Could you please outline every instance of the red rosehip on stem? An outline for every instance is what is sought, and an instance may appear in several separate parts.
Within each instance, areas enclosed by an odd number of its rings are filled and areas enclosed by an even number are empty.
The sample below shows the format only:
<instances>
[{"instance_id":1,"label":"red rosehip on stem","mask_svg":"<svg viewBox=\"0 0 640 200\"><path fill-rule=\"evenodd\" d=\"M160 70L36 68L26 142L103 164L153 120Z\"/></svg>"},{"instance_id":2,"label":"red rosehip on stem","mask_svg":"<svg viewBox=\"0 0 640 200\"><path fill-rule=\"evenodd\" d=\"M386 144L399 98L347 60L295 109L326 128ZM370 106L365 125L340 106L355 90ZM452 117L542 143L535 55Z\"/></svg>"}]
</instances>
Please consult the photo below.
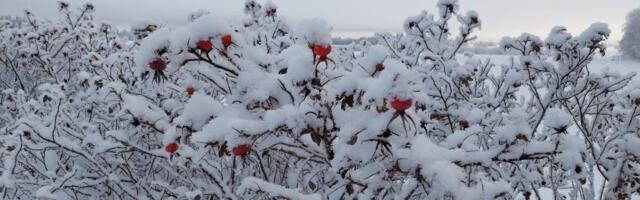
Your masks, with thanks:
<instances>
[{"instance_id":1,"label":"red rosehip on stem","mask_svg":"<svg viewBox=\"0 0 640 200\"><path fill-rule=\"evenodd\" d=\"M208 39L206 40L201 40L197 42L197 45L199 49L206 51L211 51L209 50L213 49L213 44L210 39L209 41Z\"/></svg>"},{"instance_id":2,"label":"red rosehip on stem","mask_svg":"<svg viewBox=\"0 0 640 200\"><path fill-rule=\"evenodd\" d=\"M156 58L148 64L149 66L152 70L161 71L165 69L166 67L166 61L159 57Z\"/></svg>"},{"instance_id":3,"label":"red rosehip on stem","mask_svg":"<svg viewBox=\"0 0 640 200\"><path fill-rule=\"evenodd\" d=\"M188 95L193 95L193 94L195 90L193 87L188 87L187 86L186 91Z\"/></svg>"},{"instance_id":4,"label":"red rosehip on stem","mask_svg":"<svg viewBox=\"0 0 640 200\"><path fill-rule=\"evenodd\" d=\"M318 56L320 60L326 60L331 51L332 48L331 45L327 44L314 44L313 46L313 50L312 50L314 55Z\"/></svg>"},{"instance_id":5,"label":"red rosehip on stem","mask_svg":"<svg viewBox=\"0 0 640 200\"><path fill-rule=\"evenodd\" d=\"M178 145L178 144L174 142L174 143L169 144L165 147L165 151L171 154L172 154L177 151L179 146Z\"/></svg>"},{"instance_id":6,"label":"red rosehip on stem","mask_svg":"<svg viewBox=\"0 0 640 200\"><path fill-rule=\"evenodd\" d=\"M391 101L391 107L398 112L402 113L407 109L411 107L412 103L412 99L409 98L404 100L398 99L397 97L393 97Z\"/></svg>"},{"instance_id":7,"label":"red rosehip on stem","mask_svg":"<svg viewBox=\"0 0 640 200\"><path fill-rule=\"evenodd\" d=\"M221 41L225 48L226 47L227 47L231 45L233 41L232 38L233 37L229 34L226 34L221 37Z\"/></svg>"},{"instance_id":8,"label":"red rosehip on stem","mask_svg":"<svg viewBox=\"0 0 640 200\"><path fill-rule=\"evenodd\" d=\"M232 154L235 156L243 156L248 154L251 150L251 146L248 144L239 144L232 148Z\"/></svg>"}]
</instances>

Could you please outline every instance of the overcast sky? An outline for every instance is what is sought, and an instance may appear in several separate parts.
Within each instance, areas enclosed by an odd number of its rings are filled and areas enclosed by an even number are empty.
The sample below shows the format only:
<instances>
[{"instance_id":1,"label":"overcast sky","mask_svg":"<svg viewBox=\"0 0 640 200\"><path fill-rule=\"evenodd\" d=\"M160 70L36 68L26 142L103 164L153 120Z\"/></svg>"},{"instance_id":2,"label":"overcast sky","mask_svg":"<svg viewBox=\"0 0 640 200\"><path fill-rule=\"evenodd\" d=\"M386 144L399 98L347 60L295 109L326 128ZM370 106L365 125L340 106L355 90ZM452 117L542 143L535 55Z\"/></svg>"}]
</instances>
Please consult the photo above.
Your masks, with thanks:
<instances>
[{"instance_id":1,"label":"overcast sky","mask_svg":"<svg viewBox=\"0 0 640 200\"><path fill-rule=\"evenodd\" d=\"M460 0L461 10L465 12L471 9L478 11L483 22L482 30L478 34L482 40L498 40L503 36L512 36L527 32L545 36L554 25L565 25L576 35L593 22L607 22L612 30L612 39L619 39L626 14L634 8L640 7L640 0ZM294 24L302 19L317 17L327 20L334 30L334 36L355 36L375 31L398 31L407 16L414 15L422 10L435 12L435 0L273 0L279 7L278 12ZM148 18L174 25L184 24L187 20L187 15L194 11L202 9L211 11L217 15L231 19L239 19L242 15L242 5L245 0L92 0L97 9L96 14L99 20L109 21L121 25L126 25L136 18ZM56 17L56 0L0 0L0 15L15 14L21 13L23 9L28 7L38 15L44 17ZM77 5L87 0L69 0L72 4Z\"/></svg>"}]
</instances>

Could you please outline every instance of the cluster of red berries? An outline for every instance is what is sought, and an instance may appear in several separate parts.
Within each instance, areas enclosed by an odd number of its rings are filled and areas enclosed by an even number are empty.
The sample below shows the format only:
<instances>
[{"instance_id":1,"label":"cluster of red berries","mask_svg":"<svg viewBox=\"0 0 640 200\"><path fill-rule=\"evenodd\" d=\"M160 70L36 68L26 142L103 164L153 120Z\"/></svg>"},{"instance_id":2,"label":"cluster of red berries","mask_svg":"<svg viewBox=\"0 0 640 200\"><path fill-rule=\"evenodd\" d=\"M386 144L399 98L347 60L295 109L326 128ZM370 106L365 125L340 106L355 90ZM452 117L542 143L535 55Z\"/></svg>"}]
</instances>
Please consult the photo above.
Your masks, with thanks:
<instances>
[{"instance_id":1,"label":"cluster of red berries","mask_svg":"<svg viewBox=\"0 0 640 200\"><path fill-rule=\"evenodd\" d=\"M212 41L210 40L212 39L202 39L197 42L197 45L198 49L202 50L207 52L213 49L214 46ZM233 42L233 37L229 34L225 34L220 38L223 45L226 48L232 44Z\"/></svg>"},{"instance_id":2,"label":"cluster of red berries","mask_svg":"<svg viewBox=\"0 0 640 200\"><path fill-rule=\"evenodd\" d=\"M243 156L248 155L251 151L251 145L247 144L239 144L232 148L232 155L235 156ZM178 150L179 146L177 143L174 142L169 144L165 147L165 151L170 154L172 154L176 152Z\"/></svg>"},{"instance_id":3,"label":"cluster of red berries","mask_svg":"<svg viewBox=\"0 0 640 200\"><path fill-rule=\"evenodd\" d=\"M157 71L162 71L166 69L167 63L164 59L160 57L157 57L151 61L148 65L150 69ZM203 40L199 40L196 44L198 49L207 52L211 51L214 47L213 42L209 39L201 39ZM225 34L220 38L223 45L226 48L233 44L233 37L229 34Z\"/></svg>"}]
</instances>

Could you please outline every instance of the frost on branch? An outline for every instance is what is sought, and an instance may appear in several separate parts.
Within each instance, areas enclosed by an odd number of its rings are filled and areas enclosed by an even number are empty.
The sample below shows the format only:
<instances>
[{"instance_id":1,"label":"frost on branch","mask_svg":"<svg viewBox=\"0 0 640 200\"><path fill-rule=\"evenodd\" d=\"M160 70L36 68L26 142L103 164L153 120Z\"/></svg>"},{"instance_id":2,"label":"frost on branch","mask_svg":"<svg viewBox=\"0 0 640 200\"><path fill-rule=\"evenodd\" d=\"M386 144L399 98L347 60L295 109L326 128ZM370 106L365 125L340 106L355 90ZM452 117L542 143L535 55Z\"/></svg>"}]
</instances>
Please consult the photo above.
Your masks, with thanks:
<instances>
[{"instance_id":1,"label":"frost on branch","mask_svg":"<svg viewBox=\"0 0 640 200\"><path fill-rule=\"evenodd\" d=\"M114 25L93 22L93 6L86 5L74 10L69 4L61 3L61 21L44 21L29 12L19 19L1 24L0 42L0 121L1 193L8 199L52 198L57 199L274 199L506 199L539 197L543 191L551 191L555 197L596 199L602 190L605 198L628 198L640 185L637 179L640 140L637 136L640 96L637 87L627 86L634 74L589 71L589 63L604 50L609 28L598 22L576 37L563 27L554 27L546 39L526 33L501 40L502 49L518 53L508 63L501 64L473 55L459 55L460 48L474 39L483 23L476 11L463 11L456 0L440 0L433 11L424 11L405 20L402 34L378 33L378 43L357 43L345 47L331 44L331 26L321 19L311 19L290 27L274 3L246 0L244 10L246 18L239 21L224 21L204 11L192 13L186 26L170 27L148 20L135 23L131 34L122 33Z\"/></svg>"},{"instance_id":2,"label":"frost on branch","mask_svg":"<svg viewBox=\"0 0 640 200\"><path fill-rule=\"evenodd\" d=\"M320 195L316 194L312 194L308 195L302 194L297 191L279 186L254 177L246 177L242 182L242 183L238 188L238 194L248 193L251 191L255 191L259 193L262 192L268 194L267 196L262 198L274 197L291 199L310 200L318 200L322 199Z\"/></svg>"}]
</instances>

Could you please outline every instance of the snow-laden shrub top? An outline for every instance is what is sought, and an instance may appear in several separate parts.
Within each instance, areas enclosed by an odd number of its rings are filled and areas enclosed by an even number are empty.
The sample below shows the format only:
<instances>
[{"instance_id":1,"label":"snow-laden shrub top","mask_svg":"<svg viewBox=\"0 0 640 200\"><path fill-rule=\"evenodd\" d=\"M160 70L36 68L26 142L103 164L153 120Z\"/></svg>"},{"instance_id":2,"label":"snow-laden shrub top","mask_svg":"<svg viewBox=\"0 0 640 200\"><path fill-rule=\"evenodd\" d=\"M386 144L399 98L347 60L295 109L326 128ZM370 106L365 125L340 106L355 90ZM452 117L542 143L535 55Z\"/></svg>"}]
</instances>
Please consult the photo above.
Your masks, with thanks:
<instances>
[{"instance_id":1,"label":"snow-laden shrub top","mask_svg":"<svg viewBox=\"0 0 640 200\"><path fill-rule=\"evenodd\" d=\"M378 44L363 42L345 46L331 44L331 26L321 19L314 18L289 26L274 3L246 0L244 10L247 17L239 22L224 21L203 10L188 15L189 25L174 28L149 20L136 20L129 31L119 31L107 23L96 23L93 19L93 6L88 4L75 10L60 2L61 21L44 21L27 12L24 17L0 23L0 90L0 158L0 192L8 199L345 199L506 199L538 197L547 193L559 199L629 198L638 188L639 124L640 91L628 84L635 74L590 71L588 66L597 54L605 52L605 43L610 31L605 23L596 23L575 37L562 26L554 27L546 38L524 33L517 37L505 37L500 43L501 48L518 54L505 64L470 54L460 55L462 47L474 39L483 22L476 11L463 11L457 0L439 0L435 12L424 11L403 21L403 34L378 33Z\"/></svg>"},{"instance_id":2,"label":"snow-laden shrub top","mask_svg":"<svg viewBox=\"0 0 640 200\"><path fill-rule=\"evenodd\" d=\"M623 32L623 36L619 44L619 49L622 54L624 58L635 60L640 60L640 8L636 8L629 12L626 18L626 21L624 25Z\"/></svg>"}]
</instances>

